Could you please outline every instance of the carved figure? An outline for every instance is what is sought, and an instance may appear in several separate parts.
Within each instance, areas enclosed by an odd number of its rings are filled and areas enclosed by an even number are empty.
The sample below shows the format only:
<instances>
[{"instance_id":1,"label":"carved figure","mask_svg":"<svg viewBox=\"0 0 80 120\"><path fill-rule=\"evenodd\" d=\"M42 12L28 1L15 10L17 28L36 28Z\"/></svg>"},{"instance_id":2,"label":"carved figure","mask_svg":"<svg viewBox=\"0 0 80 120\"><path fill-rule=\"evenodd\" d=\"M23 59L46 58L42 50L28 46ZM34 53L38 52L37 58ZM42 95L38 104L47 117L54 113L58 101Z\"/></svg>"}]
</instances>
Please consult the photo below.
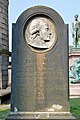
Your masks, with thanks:
<instances>
[{"instance_id":1,"label":"carved figure","mask_svg":"<svg viewBox=\"0 0 80 120\"><path fill-rule=\"evenodd\" d=\"M37 48L48 48L49 45L46 43L49 43L51 39L51 34L48 23L44 20L42 19L34 19L30 24L29 29L30 39L28 43L30 45Z\"/></svg>"},{"instance_id":2,"label":"carved figure","mask_svg":"<svg viewBox=\"0 0 80 120\"><path fill-rule=\"evenodd\" d=\"M69 77L74 79L73 83L74 81L79 82L80 82L80 58L76 60L73 65L70 66Z\"/></svg>"},{"instance_id":3,"label":"carved figure","mask_svg":"<svg viewBox=\"0 0 80 120\"><path fill-rule=\"evenodd\" d=\"M77 13L74 17L74 20L72 24L72 28L73 32L72 30L72 36L74 40L74 46L76 49L79 45L78 39L80 38L80 22L78 20L78 16Z\"/></svg>"}]
</instances>

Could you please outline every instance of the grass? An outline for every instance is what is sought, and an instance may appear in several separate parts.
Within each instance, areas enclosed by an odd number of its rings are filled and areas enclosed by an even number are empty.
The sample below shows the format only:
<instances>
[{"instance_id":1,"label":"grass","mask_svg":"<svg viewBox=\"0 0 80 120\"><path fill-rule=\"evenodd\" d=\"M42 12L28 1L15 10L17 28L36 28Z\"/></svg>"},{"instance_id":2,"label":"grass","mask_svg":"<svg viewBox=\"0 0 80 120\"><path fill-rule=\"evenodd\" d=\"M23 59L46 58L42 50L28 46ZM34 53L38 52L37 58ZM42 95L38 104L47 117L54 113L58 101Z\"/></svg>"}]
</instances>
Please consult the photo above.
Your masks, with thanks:
<instances>
[{"instance_id":1,"label":"grass","mask_svg":"<svg viewBox=\"0 0 80 120\"><path fill-rule=\"evenodd\" d=\"M5 120L5 119L9 113L9 109L7 108L1 108L0 111L0 120Z\"/></svg>"},{"instance_id":2,"label":"grass","mask_svg":"<svg viewBox=\"0 0 80 120\"><path fill-rule=\"evenodd\" d=\"M80 98L76 98L78 99L71 99L70 102L70 112L71 112L73 116L77 117L80 116ZM1 108L0 111L0 120L5 120L5 119L9 113L9 109L7 108ZM80 119L80 118L79 117L79 119Z\"/></svg>"},{"instance_id":3,"label":"grass","mask_svg":"<svg viewBox=\"0 0 80 120\"><path fill-rule=\"evenodd\" d=\"M73 116L80 116L80 98L75 98L77 99L71 99L70 102L70 110Z\"/></svg>"}]
</instances>

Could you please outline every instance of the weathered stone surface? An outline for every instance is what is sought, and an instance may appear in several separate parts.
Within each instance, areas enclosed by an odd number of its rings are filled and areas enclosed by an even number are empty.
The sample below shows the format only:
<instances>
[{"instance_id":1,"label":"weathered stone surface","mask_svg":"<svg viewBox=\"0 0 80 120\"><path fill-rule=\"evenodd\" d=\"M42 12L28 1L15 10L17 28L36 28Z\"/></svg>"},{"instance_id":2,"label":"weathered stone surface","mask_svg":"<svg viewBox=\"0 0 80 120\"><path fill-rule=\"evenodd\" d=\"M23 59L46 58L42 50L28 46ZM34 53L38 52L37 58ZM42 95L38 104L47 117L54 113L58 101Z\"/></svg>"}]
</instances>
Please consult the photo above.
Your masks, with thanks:
<instances>
[{"instance_id":1,"label":"weathered stone surface","mask_svg":"<svg viewBox=\"0 0 80 120\"><path fill-rule=\"evenodd\" d=\"M42 6L37 6L29 9L23 12L14 25L13 23L13 40L12 67L12 88L11 107L11 111L12 111L8 119L35 119L32 114L36 117L36 112L39 112L38 116L39 115L44 115L39 119L43 118L42 119L46 118L46 116L45 111L47 115L51 114L51 116L46 119L58 119L61 114L61 119L72 119L70 113L69 101L68 80L68 25L66 25L61 17L57 12L50 8ZM68 116L66 115L65 117L64 113L68 114ZM27 112L31 113L31 114L27 114ZM23 114L26 113L25 115Z\"/></svg>"},{"instance_id":2,"label":"weathered stone surface","mask_svg":"<svg viewBox=\"0 0 80 120\"><path fill-rule=\"evenodd\" d=\"M32 119L33 120L38 119L42 120L46 119L50 120L48 119L55 120L73 120L76 118L72 117L73 116L69 113L58 113L44 112L26 112L28 113L24 112L22 113L20 112L14 112L16 113L11 113L8 119L5 120L20 120L20 119L23 120L27 120ZM15 119L15 118L16 118L17 119Z\"/></svg>"},{"instance_id":3,"label":"weathered stone surface","mask_svg":"<svg viewBox=\"0 0 80 120\"><path fill-rule=\"evenodd\" d=\"M8 86L8 65L9 51L9 42L8 27L8 0L0 0L0 55L2 59L1 61L0 68L1 66L0 75L1 73L0 82L0 89L5 88ZM6 74L6 76L3 71L4 71L5 68Z\"/></svg>"},{"instance_id":4,"label":"weathered stone surface","mask_svg":"<svg viewBox=\"0 0 80 120\"><path fill-rule=\"evenodd\" d=\"M6 6L6 8L9 2L9 0L0 0L1 6Z\"/></svg>"}]
</instances>

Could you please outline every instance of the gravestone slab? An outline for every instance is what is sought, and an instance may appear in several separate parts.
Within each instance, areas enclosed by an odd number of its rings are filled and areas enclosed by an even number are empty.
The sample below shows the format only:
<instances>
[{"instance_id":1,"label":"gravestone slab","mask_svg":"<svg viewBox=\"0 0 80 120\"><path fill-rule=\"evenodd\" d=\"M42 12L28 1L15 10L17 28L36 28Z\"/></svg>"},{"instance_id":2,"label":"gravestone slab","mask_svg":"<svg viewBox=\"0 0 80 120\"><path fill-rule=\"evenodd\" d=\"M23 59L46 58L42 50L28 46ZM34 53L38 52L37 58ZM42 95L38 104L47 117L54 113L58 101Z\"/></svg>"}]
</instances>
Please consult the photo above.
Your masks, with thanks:
<instances>
[{"instance_id":1,"label":"gravestone slab","mask_svg":"<svg viewBox=\"0 0 80 120\"><path fill-rule=\"evenodd\" d=\"M13 40L12 65L12 86L11 107L11 112L7 119L7 120L24 119L24 120L31 119L59 119L63 120L64 119L68 120L69 119L73 119L72 115L70 113L69 99L68 80L68 25L66 25L61 17L57 12L50 8L42 6L36 6L29 9L28 9L22 13L15 24L13 24Z\"/></svg>"}]
</instances>

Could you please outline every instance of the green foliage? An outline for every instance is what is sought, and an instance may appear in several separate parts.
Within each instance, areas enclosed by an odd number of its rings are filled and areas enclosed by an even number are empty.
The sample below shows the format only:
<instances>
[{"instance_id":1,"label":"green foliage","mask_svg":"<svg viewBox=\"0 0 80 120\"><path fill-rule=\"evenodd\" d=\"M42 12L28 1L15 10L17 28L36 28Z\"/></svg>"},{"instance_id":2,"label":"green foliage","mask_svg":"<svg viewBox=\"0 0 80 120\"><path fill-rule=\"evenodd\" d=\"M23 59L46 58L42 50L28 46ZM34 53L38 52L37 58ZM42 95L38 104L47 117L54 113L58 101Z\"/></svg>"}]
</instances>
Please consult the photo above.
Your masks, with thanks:
<instances>
[{"instance_id":1,"label":"green foliage","mask_svg":"<svg viewBox=\"0 0 80 120\"><path fill-rule=\"evenodd\" d=\"M80 116L80 98L76 98L78 99L71 99L70 102L70 110L74 117L75 116Z\"/></svg>"},{"instance_id":2,"label":"green foliage","mask_svg":"<svg viewBox=\"0 0 80 120\"><path fill-rule=\"evenodd\" d=\"M5 119L9 113L9 109L7 108L4 108L0 109L0 120L5 120Z\"/></svg>"}]
</instances>

